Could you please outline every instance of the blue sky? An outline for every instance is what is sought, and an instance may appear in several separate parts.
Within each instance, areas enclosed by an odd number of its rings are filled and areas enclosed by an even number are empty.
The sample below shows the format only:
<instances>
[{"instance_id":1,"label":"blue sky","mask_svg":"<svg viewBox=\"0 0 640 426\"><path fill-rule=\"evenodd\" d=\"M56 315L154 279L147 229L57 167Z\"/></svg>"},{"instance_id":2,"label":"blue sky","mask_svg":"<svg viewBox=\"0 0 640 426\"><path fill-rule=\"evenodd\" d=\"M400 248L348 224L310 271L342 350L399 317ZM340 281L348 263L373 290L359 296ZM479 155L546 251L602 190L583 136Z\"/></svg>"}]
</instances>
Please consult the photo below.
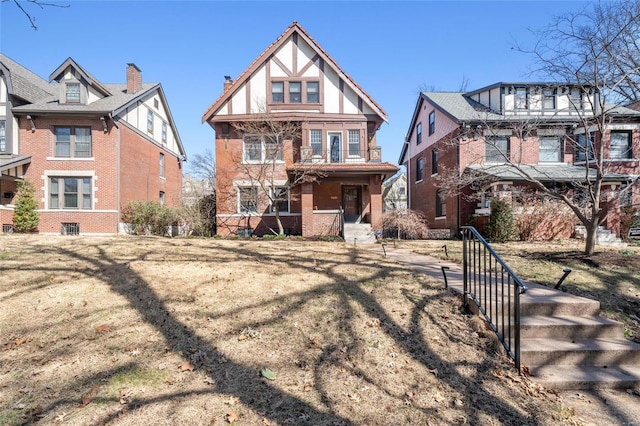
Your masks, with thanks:
<instances>
[{"instance_id":1,"label":"blue sky","mask_svg":"<svg viewBox=\"0 0 640 426\"><path fill-rule=\"evenodd\" d=\"M296 19L351 77L383 107L390 119L378 133L378 144L382 146L383 160L396 164L420 89L457 91L466 77L469 91L500 81L525 81L539 78L529 76L533 58L511 49L515 41L530 46L533 41L527 28L538 29L548 24L555 15L583 9L588 3L576 1L447 1L353 1L349 2L313 1L256 2L240 1L46 1L71 7L40 9L31 4L24 5L36 20L37 32L30 28L29 23L13 3L5 2L0 6L0 51L45 79L67 58L71 57L103 83L124 83L126 63L134 62L142 71L143 81L162 84L188 156L214 148L214 132L207 124L200 124L203 113L221 93L225 74L235 78Z\"/></svg>"}]
</instances>

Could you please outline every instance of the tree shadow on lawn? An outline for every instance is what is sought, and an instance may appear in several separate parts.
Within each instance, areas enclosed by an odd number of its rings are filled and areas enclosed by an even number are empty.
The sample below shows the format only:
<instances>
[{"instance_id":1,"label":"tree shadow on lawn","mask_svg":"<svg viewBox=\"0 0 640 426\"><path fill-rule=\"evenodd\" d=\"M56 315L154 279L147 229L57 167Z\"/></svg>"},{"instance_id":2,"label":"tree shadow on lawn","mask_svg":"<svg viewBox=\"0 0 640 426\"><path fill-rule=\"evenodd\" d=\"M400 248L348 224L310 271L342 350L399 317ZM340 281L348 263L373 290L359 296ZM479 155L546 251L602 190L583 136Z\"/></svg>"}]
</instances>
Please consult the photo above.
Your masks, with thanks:
<instances>
[{"instance_id":1,"label":"tree shadow on lawn","mask_svg":"<svg viewBox=\"0 0 640 426\"><path fill-rule=\"evenodd\" d=\"M431 315L424 308L433 301L433 297L420 297L408 291L403 295L415 306L411 309L412 327L407 331L394 320L373 295L363 287L363 283L336 271L337 267L368 262L373 264L377 260L363 258L356 248L352 250L349 258L343 261L335 259L330 266L319 271L335 284L325 287L322 292L334 292L338 295L341 307L340 324L341 338L347 348L332 345L322 348L319 364L314 367L316 389L324 406L320 409L293 395L289 394L258 377L255 367L227 360L211 343L198 336L197 332L176 318L163 300L141 276L124 263L108 255L104 249L99 247L100 255L96 258L63 248L57 248L59 254L94 265L92 274L109 285L112 290L124 297L145 321L161 333L168 345L187 361L195 351L210 354L210 361L199 366L212 380L211 390L171 394L155 398L136 400L135 405L124 408L132 410L159 402L190 395L205 393L234 396L255 412L273 421L284 422L292 416L305 413L310 424L352 424L351 420L338 412L322 379L324 369L337 364L391 395L398 397L396 393L351 363L344 363L346 356L357 353L361 343L351 321L354 315L353 302L361 306L370 318L380 321L380 329L412 358L429 369L438 368L438 379L462 394L468 400L458 409L470 424L480 424L482 416L499 417L501 421L511 424L536 424L533 413L527 415L516 412L511 404L486 394L483 390L485 377L467 377L458 372L455 364L441 357L429 346L421 328L417 326L421 317ZM247 244L225 249L238 256L277 264L281 262L303 274L307 272L319 273L318 268L309 265L308 258L298 254L277 255L261 253ZM449 422L437 409L424 407L422 411L435 421ZM311 296L311 291L286 308L291 311L304 309L305 296ZM120 411L97 420L96 424L107 424L116 420ZM387 277L390 269L380 268L376 275L367 277L368 281ZM169 247L169 256L175 257L164 261L185 261L174 247ZM62 403L58 400L44 409L44 415ZM212 262L228 260L207 254L206 260ZM461 340L441 328L455 344ZM443 318L432 318L436 325ZM445 408L450 408L451 401L445 401ZM443 290L438 298L450 294ZM91 382L84 380L75 387ZM277 407L272 406L271 401L278 401ZM396 270L405 271L398 264ZM268 299L264 305L274 302ZM271 321L280 321L278 316Z\"/></svg>"}]
</instances>

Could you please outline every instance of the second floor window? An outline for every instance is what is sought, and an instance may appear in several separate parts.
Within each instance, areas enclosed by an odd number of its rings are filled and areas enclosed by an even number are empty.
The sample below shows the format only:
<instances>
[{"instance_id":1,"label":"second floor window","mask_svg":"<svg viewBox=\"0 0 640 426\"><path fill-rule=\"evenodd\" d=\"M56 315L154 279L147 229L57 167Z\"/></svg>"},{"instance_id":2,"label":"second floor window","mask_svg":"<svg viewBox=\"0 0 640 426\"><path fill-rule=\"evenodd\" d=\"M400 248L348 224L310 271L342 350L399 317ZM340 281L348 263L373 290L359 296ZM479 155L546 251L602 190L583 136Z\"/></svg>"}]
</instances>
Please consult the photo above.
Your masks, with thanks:
<instances>
[{"instance_id":1,"label":"second floor window","mask_svg":"<svg viewBox=\"0 0 640 426\"><path fill-rule=\"evenodd\" d=\"M575 158L576 161L584 161L593 159L595 137L594 133L591 133L587 136L583 134L576 135Z\"/></svg>"},{"instance_id":2,"label":"second floor window","mask_svg":"<svg viewBox=\"0 0 640 426\"><path fill-rule=\"evenodd\" d=\"M84 158L88 158L92 156L91 129L88 127L56 127L54 131L55 133L55 157Z\"/></svg>"},{"instance_id":3,"label":"second floor window","mask_svg":"<svg viewBox=\"0 0 640 426\"><path fill-rule=\"evenodd\" d=\"M283 161L283 142L281 138L276 138L275 135L247 135L243 137L244 153L244 161L257 163L269 161Z\"/></svg>"},{"instance_id":4,"label":"second floor window","mask_svg":"<svg viewBox=\"0 0 640 426\"><path fill-rule=\"evenodd\" d=\"M421 144L422 140L422 127L421 122L419 122L416 127L416 145Z\"/></svg>"},{"instance_id":5,"label":"second floor window","mask_svg":"<svg viewBox=\"0 0 640 426\"><path fill-rule=\"evenodd\" d=\"M509 146L509 137L487 137L485 145L486 146L485 159L486 162L493 162L502 163L507 161L510 159Z\"/></svg>"},{"instance_id":6,"label":"second floor window","mask_svg":"<svg viewBox=\"0 0 640 426\"><path fill-rule=\"evenodd\" d=\"M361 156L360 149L360 130L348 130L348 147L349 153L348 151L349 156Z\"/></svg>"},{"instance_id":7,"label":"second floor window","mask_svg":"<svg viewBox=\"0 0 640 426\"><path fill-rule=\"evenodd\" d=\"M312 129L310 132L310 145L312 149L312 155L315 157L322 157L322 130Z\"/></svg>"},{"instance_id":8,"label":"second floor window","mask_svg":"<svg viewBox=\"0 0 640 426\"><path fill-rule=\"evenodd\" d=\"M631 145L632 135L631 131L611 131L610 136L610 159L628 159L632 158L632 152Z\"/></svg>"},{"instance_id":9,"label":"second floor window","mask_svg":"<svg viewBox=\"0 0 640 426\"><path fill-rule=\"evenodd\" d=\"M562 162L562 137L541 137L539 144L539 162Z\"/></svg>"},{"instance_id":10,"label":"second floor window","mask_svg":"<svg viewBox=\"0 0 640 426\"><path fill-rule=\"evenodd\" d=\"M429 135L432 135L435 131L435 111L432 111L429 115Z\"/></svg>"},{"instance_id":11,"label":"second floor window","mask_svg":"<svg viewBox=\"0 0 640 426\"><path fill-rule=\"evenodd\" d=\"M284 103L284 82L272 82L272 102L275 103Z\"/></svg>"},{"instance_id":12,"label":"second floor window","mask_svg":"<svg viewBox=\"0 0 640 426\"><path fill-rule=\"evenodd\" d=\"M424 177L424 159L425 158L421 157L417 159L416 164L416 182L422 181Z\"/></svg>"},{"instance_id":13,"label":"second floor window","mask_svg":"<svg viewBox=\"0 0 640 426\"><path fill-rule=\"evenodd\" d=\"M515 91L515 103L516 109L528 109L528 105L527 90L526 88L516 88Z\"/></svg>"}]
</instances>

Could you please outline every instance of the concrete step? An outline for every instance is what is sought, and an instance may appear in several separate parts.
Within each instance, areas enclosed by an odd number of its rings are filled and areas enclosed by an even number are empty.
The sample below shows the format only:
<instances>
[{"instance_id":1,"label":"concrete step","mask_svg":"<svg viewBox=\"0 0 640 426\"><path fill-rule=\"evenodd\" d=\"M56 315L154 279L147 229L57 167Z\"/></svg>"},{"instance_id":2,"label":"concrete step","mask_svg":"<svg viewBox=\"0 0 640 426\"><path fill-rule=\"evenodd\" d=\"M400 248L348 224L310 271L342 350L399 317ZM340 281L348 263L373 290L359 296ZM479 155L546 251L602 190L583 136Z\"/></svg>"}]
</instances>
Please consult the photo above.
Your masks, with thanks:
<instances>
[{"instance_id":1,"label":"concrete step","mask_svg":"<svg viewBox=\"0 0 640 426\"><path fill-rule=\"evenodd\" d=\"M640 364L640 345L622 338L606 338L580 339L570 340L537 338L521 340L521 360L524 365L532 366L555 365L598 365L605 366L625 364Z\"/></svg>"},{"instance_id":2,"label":"concrete step","mask_svg":"<svg viewBox=\"0 0 640 426\"><path fill-rule=\"evenodd\" d=\"M552 317L537 315L521 317L521 339L533 339L538 338L561 339L612 338L618 338L623 336L624 325L620 322L601 317L556 316Z\"/></svg>"},{"instance_id":3,"label":"concrete step","mask_svg":"<svg viewBox=\"0 0 640 426\"><path fill-rule=\"evenodd\" d=\"M364 244L375 243L376 241L375 235L372 228L370 224L364 223L344 223L344 238L346 242L351 243Z\"/></svg>"},{"instance_id":4,"label":"concrete step","mask_svg":"<svg viewBox=\"0 0 640 426\"><path fill-rule=\"evenodd\" d=\"M631 364L624 364L620 365L595 365L591 366L579 365L580 366L567 365L529 366L529 372L533 381L547 387L559 390L614 389L632 388L640 386L640 366Z\"/></svg>"},{"instance_id":5,"label":"concrete step","mask_svg":"<svg viewBox=\"0 0 640 426\"><path fill-rule=\"evenodd\" d=\"M521 316L575 316L580 317L597 316L600 311L600 303L594 300L569 294L550 288L542 286L529 287L527 292L520 297Z\"/></svg>"}]
</instances>

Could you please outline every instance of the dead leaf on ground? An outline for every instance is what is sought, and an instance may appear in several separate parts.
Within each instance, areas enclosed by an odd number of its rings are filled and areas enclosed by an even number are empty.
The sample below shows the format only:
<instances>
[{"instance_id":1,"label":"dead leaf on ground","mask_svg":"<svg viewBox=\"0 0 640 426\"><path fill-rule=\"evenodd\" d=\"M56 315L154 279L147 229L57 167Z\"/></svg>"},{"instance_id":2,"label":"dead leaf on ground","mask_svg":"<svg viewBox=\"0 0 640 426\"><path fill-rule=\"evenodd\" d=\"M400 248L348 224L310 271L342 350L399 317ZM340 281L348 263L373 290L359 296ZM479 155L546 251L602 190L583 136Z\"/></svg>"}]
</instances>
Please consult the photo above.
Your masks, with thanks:
<instances>
[{"instance_id":1,"label":"dead leaf on ground","mask_svg":"<svg viewBox=\"0 0 640 426\"><path fill-rule=\"evenodd\" d=\"M239 417L238 417L237 413L233 412L230 412L225 415L225 419L229 424L233 424L234 422L238 420Z\"/></svg>"},{"instance_id":2,"label":"dead leaf on ground","mask_svg":"<svg viewBox=\"0 0 640 426\"><path fill-rule=\"evenodd\" d=\"M99 391L99 387L97 385L92 387L89 391L82 395L81 400L81 406L85 406L91 403Z\"/></svg>"},{"instance_id":3,"label":"dead leaf on ground","mask_svg":"<svg viewBox=\"0 0 640 426\"><path fill-rule=\"evenodd\" d=\"M194 371L195 369L195 368L190 362L186 361L185 361L181 364L180 369L180 371L184 372L187 371Z\"/></svg>"},{"instance_id":4,"label":"dead leaf on ground","mask_svg":"<svg viewBox=\"0 0 640 426\"><path fill-rule=\"evenodd\" d=\"M111 326L110 326L106 324L102 324L96 328L96 331L99 333L106 333L110 331L111 331Z\"/></svg>"},{"instance_id":5,"label":"dead leaf on ground","mask_svg":"<svg viewBox=\"0 0 640 426\"><path fill-rule=\"evenodd\" d=\"M7 345L7 350L10 350L29 342L33 341L33 337L31 336L27 336L29 337L16 338Z\"/></svg>"}]
</instances>

